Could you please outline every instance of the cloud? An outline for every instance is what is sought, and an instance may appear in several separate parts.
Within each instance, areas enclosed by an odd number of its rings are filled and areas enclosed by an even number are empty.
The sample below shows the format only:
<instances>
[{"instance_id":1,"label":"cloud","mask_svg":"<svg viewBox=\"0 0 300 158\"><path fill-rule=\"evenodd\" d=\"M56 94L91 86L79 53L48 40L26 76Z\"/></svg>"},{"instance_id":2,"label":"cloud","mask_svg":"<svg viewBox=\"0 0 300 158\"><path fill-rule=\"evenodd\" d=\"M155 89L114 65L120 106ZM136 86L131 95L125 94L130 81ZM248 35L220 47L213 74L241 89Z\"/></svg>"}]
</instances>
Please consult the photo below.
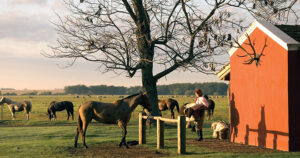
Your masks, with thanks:
<instances>
[{"instance_id":1,"label":"cloud","mask_svg":"<svg viewBox=\"0 0 300 158\"><path fill-rule=\"evenodd\" d=\"M9 3L14 4L21 4L30 5L34 4L39 5L47 5L47 0L13 0Z\"/></svg>"},{"instance_id":2,"label":"cloud","mask_svg":"<svg viewBox=\"0 0 300 158\"><path fill-rule=\"evenodd\" d=\"M52 25L48 20L48 19L47 15L34 15L26 14L21 12L15 13L17 12L6 12L2 14L0 14L0 39L14 39L28 41L34 41L38 42L45 41L53 41L55 38L56 33Z\"/></svg>"}]
</instances>

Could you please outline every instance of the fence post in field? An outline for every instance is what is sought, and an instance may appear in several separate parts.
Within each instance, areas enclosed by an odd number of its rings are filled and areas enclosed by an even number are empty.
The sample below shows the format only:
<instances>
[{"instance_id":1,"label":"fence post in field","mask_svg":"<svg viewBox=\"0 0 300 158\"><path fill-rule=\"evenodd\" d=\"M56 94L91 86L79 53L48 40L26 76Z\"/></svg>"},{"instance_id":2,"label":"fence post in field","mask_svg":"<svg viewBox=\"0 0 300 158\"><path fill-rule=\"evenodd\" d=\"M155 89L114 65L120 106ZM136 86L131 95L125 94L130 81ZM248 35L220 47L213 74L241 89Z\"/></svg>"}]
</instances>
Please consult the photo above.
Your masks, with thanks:
<instances>
[{"instance_id":1,"label":"fence post in field","mask_svg":"<svg viewBox=\"0 0 300 158\"><path fill-rule=\"evenodd\" d=\"M157 119L157 149L165 148L164 147L164 123L161 119Z\"/></svg>"},{"instance_id":2,"label":"fence post in field","mask_svg":"<svg viewBox=\"0 0 300 158\"><path fill-rule=\"evenodd\" d=\"M139 142L140 146L142 144L146 144L146 120L142 118L142 113L139 113Z\"/></svg>"},{"instance_id":3,"label":"fence post in field","mask_svg":"<svg viewBox=\"0 0 300 158\"><path fill-rule=\"evenodd\" d=\"M4 105L2 105L1 108L1 120L3 120L3 109Z\"/></svg>"},{"instance_id":4,"label":"fence post in field","mask_svg":"<svg viewBox=\"0 0 300 158\"><path fill-rule=\"evenodd\" d=\"M178 116L178 154L182 154L186 153L186 126L185 128L186 124L186 120L185 116Z\"/></svg>"}]
</instances>

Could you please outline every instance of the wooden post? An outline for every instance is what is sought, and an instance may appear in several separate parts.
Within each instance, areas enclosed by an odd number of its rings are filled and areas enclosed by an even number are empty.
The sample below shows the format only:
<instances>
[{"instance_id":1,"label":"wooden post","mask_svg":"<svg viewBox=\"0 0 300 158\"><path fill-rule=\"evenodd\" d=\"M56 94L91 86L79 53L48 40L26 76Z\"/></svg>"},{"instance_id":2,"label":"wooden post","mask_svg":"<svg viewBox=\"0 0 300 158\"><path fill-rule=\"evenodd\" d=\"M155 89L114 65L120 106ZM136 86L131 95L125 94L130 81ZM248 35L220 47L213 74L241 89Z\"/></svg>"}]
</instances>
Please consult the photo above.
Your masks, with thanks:
<instances>
[{"instance_id":1,"label":"wooden post","mask_svg":"<svg viewBox=\"0 0 300 158\"><path fill-rule=\"evenodd\" d=\"M146 120L142 118L142 113L139 113L139 142L140 146L142 144L146 144Z\"/></svg>"},{"instance_id":2,"label":"wooden post","mask_svg":"<svg viewBox=\"0 0 300 158\"><path fill-rule=\"evenodd\" d=\"M164 122L162 120L158 119L157 120L157 149L165 148L164 147Z\"/></svg>"},{"instance_id":3,"label":"wooden post","mask_svg":"<svg viewBox=\"0 0 300 158\"><path fill-rule=\"evenodd\" d=\"M4 105L0 105L1 107L1 120L3 120L3 109Z\"/></svg>"},{"instance_id":4,"label":"wooden post","mask_svg":"<svg viewBox=\"0 0 300 158\"><path fill-rule=\"evenodd\" d=\"M185 128L186 124L186 120L185 116L178 116L178 154L182 154L186 153L186 126Z\"/></svg>"}]
</instances>

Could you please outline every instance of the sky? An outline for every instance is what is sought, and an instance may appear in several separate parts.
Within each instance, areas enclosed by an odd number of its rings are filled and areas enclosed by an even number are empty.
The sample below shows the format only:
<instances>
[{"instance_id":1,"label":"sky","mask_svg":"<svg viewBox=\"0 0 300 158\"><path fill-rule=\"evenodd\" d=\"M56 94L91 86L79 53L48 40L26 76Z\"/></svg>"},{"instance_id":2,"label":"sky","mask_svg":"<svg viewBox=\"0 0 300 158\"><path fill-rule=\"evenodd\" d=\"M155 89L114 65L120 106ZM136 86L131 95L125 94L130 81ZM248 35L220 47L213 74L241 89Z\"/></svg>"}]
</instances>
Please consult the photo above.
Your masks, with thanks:
<instances>
[{"instance_id":1,"label":"sky","mask_svg":"<svg viewBox=\"0 0 300 158\"><path fill-rule=\"evenodd\" d=\"M54 12L65 13L66 11L63 6L61 0L1 0L0 3L0 88L29 89L41 90L44 89L61 89L68 85L84 84L88 86L91 85L106 85L125 86L127 87L141 85L141 76L139 72L134 78L129 78L124 74L119 75L112 73L102 73L97 70L99 65L82 60L78 60L73 66L67 67L69 61L58 59L52 59L44 57L41 53L51 51L49 45L55 44L57 37L54 27L50 22L57 18ZM219 82L217 75L206 75L199 72L189 72L175 71L167 76L159 80L158 84L186 83L205 82ZM229 56L228 58L223 60L229 60Z\"/></svg>"}]
</instances>

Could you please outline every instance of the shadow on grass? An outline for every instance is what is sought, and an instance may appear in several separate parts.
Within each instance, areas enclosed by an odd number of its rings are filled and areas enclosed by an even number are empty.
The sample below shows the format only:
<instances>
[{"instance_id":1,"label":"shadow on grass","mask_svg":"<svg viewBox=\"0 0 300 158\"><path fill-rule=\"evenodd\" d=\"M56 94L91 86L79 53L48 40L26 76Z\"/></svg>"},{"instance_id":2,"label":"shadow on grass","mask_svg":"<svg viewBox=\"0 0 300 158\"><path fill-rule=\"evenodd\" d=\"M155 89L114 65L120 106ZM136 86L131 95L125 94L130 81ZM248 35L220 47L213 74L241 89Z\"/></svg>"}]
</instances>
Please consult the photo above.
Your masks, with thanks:
<instances>
[{"instance_id":1,"label":"shadow on grass","mask_svg":"<svg viewBox=\"0 0 300 158\"><path fill-rule=\"evenodd\" d=\"M144 157L148 158L153 157L165 157L169 156L169 154L165 152L155 150L151 150L145 147L137 145L135 146L131 146L127 149L126 147L119 147L118 145L109 143L110 144L97 143L96 144L90 145L88 149L86 149L81 146L77 147L79 148L69 147L67 148L67 152L72 156L78 156L97 157L126 157L124 158L131 157Z\"/></svg>"}]
</instances>

